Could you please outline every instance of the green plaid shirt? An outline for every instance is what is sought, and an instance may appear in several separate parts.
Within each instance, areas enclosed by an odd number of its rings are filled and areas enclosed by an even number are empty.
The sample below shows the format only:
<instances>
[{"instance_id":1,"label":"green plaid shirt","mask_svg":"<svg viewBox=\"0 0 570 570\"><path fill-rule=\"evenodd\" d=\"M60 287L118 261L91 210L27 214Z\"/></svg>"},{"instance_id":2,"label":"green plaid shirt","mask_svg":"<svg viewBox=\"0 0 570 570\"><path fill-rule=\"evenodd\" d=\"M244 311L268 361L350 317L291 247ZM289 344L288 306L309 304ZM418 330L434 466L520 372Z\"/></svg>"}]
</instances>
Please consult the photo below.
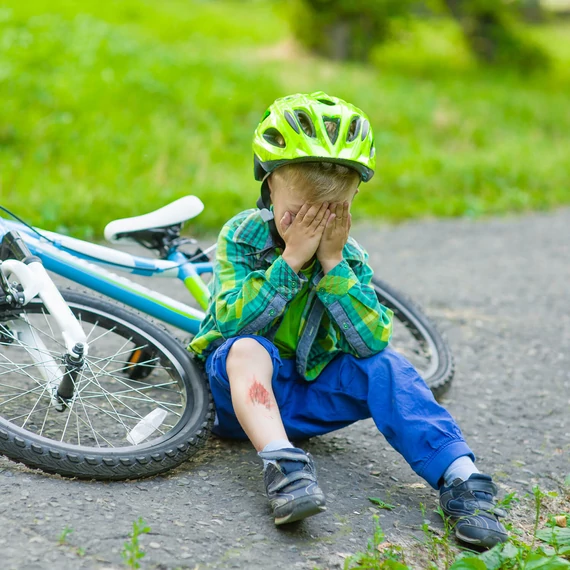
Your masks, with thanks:
<instances>
[{"instance_id":1,"label":"green plaid shirt","mask_svg":"<svg viewBox=\"0 0 570 570\"><path fill-rule=\"evenodd\" d=\"M280 255L271 235L268 224L263 220L258 209L243 211L226 223L219 236L214 274L211 284L211 301L205 318L189 349L203 359L226 339L243 335L260 335L272 340L289 303L297 294L306 278L295 273ZM359 357L367 357L382 351L391 339L393 312L379 303L371 283L373 272L367 262L368 254L350 237L343 250L343 261L325 275L317 260L299 331L300 337L296 353L296 364L299 374L307 380L314 380L332 359L339 353L349 353Z\"/></svg>"}]
</instances>

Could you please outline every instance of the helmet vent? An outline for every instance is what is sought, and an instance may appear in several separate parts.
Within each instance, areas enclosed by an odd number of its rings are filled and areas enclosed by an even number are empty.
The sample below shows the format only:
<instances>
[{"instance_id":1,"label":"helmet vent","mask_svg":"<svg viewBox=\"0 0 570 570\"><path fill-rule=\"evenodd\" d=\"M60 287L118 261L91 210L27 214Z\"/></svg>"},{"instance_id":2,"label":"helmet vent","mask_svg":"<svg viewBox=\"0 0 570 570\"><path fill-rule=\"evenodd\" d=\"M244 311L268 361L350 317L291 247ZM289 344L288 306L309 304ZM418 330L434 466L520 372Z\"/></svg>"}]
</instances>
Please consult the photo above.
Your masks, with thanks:
<instances>
[{"instance_id":1,"label":"helmet vent","mask_svg":"<svg viewBox=\"0 0 570 570\"><path fill-rule=\"evenodd\" d=\"M375 149L374 142L373 140L372 143L370 151L370 158L374 157L375 153Z\"/></svg>"},{"instance_id":2,"label":"helmet vent","mask_svg":"<svg viewBox=\"0 0 570 570\"><path fill-rule=\"evenodd\" d=\"M289 111L284 111L284 116L288 123L293 129L296 133L300 133L299 125L298 125L293 116Z\"/></svg>"},{"instance_id":3,"label":"helmet vent","mask_svg":"<svg viewBox=\"0 0 570 570\"><path fill-rule=\"evenodd\" d=\"M346 141L351 142L355 140L359 134L361 119L360 117L353 117L348 129Z\"/></svg>"},{"instance_id":4,"label":"helmet vent","mask_svg":"<svg viewBox=\"0 0 570 570\"><path fill-rule=\"evenodd\" d=\"M361 140L364 141L367 136L369 132L370 125L368 121L369 120L364 120L363 122L361 134Z\"/></svg>"},{"instance_id":5,"label":"helmet vent","mask_svg":"<svg viewBox=\"0 0 570 570\"><path fill-rule=\"evenodd\" d=\"M323 116L323 122L326 129L327 134L330 140L333 145L335 144L338 138L339 132L340 119L338 118L327 117Z\"/></svg>"},{"instance_id":6,"label":"helmet vent","mask_svg":"<svg viewBox=\"0 0 570 570\"><path fill-rule=\"evenodd\" d=\"M283 136L277 129L273 128L268 128L263 134L263 138L267 141L274 146L281 148L285 148L286 144L285 140Z\"/></svg>"},{"instance_id":7,"label":"helmet vent","mask_svg":"<svg viewBox=\"0 0 570 570\"><path fill-rule=\"evenodd\" d=\"M327 99L318 99L318 102L329 106L334 106L337 104L332 101Z\"/></svg>"},{"instance_id":8,"label":"helmet vent","mask_svg":"<svg viewBox=\"0 0 570 570\"><path fill-rule=\"evenodd\" d=\"M316 138L315 128L311 119L307 113L301 110L296 110L295 114L301 128L306 135L312 138Z\"/></svg>"}]
</instances>

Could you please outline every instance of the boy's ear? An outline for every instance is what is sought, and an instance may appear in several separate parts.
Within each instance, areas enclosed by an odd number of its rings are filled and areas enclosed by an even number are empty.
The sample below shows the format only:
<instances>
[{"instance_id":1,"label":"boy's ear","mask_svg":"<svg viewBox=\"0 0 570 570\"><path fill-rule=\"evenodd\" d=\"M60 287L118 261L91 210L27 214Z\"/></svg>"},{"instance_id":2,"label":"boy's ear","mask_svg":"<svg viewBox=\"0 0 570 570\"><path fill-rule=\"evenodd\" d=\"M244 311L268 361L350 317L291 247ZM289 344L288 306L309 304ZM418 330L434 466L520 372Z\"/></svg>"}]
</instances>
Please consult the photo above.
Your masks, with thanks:
<instances>
[{"instance_id":1,"label":"boy's ear","mask_svg":"<svg viewBox=\"0 0 570 570\"><path fill-rule=\"evenodd\" d=\"M269 176L267 179L267 184L269 191L269 192L271 199L273 199L273 195L272 180L272 176Z\"/></svg>"}]
</instances>

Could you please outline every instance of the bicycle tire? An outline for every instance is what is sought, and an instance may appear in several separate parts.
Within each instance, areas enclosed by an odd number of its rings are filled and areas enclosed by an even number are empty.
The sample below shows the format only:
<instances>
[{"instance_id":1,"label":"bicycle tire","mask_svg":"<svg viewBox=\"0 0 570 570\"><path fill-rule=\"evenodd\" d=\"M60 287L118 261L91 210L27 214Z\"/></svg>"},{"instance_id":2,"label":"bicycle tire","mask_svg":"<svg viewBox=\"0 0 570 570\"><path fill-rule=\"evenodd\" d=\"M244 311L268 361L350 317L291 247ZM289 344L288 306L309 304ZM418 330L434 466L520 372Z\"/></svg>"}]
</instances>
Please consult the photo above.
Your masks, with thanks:
<instances>
[{"instance_id":1,"label":"bicycle tire","mask_svg":"<svg viewBox=\"0 0 570 570\"><path fill-rule=\"evenodd\" d=\"M425 353L429 363L428 369L421 375L436 398L441 398L450 387L454 374L454 359L449 345L433 321L427 317L421 308L404 295L380 279L373 278L372 283L380 303L394 311L394 318L406 327ZM398 346L393 346L397 350Z\"/></svg>"},{"instance_id":2,"label":"bicycle tire","mask_svg":"<svg viewBox=\"0 0 570 570\"><path fill-rule=\"evenodd\" d=\"M43 471L68 477L103 480L120 480L147 477L170 470L193 456L205 443L214 420L214 406L206 377L200 365L195 362L182 344L166 330L136 313L103 299L77 291L66 290L61 293L71 309L83 324L94 322L103 329L129 333L138 343L141 338L155 351L157 361L168 366L167 370L182 388L186 404L173 428L165 434L149 441L133 445L129 441L125 447L91 447L83 445L54 440L19 426L4 417L6 409L0 405L0 453L12 460ZM0 315L0 326L4 331L4 339L0 336L0 358L9 351L6 333L9 315ZM34 300L22 309L29 319L43 311L42 301ZM133 391L144 396L130 398L142 400L146 406L149 391L144 392L136 385ZM159 383L151 386L151 390L175 391ZM120 379L119 370L105 373ZM127 389L119 396L114 397L125 402ZM164 408L182 404L162 402ZM124 384L136 382L125 375ZM127 407L144 406L139 402L135 404L128 402ZM11 381L4 379L3 385L13 387ZM79 439L80 426L78 419L77 435ZM7 364L3 364L3 372L6 373ZM71 414L71 406L65 413ZM117 420L125 421L117 414Z\"/></svg>"}]
</instances>

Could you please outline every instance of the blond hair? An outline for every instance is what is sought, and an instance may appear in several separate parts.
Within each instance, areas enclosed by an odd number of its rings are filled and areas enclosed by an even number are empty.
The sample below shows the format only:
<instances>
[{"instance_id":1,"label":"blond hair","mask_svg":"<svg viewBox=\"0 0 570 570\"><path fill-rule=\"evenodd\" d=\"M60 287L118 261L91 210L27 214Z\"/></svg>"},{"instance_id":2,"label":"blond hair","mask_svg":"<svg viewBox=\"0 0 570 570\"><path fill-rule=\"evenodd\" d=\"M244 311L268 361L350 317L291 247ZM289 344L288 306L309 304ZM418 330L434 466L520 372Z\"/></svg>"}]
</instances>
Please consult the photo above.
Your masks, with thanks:
<instances>
[{"instance_id":1,"label":"blond hair","mask_svg":"<svg viewBox=\"0 0 570 570\"><path fill-rule=\"evenodd\" d=\"M358 172L351 168L343 165L327 162L304 162L286 164L278 168L272 175L286 181L289 187L302 193L309 202L336 202L346 199L351 192L355 190L360 178Z\"/></svg>"}]
</instances>

